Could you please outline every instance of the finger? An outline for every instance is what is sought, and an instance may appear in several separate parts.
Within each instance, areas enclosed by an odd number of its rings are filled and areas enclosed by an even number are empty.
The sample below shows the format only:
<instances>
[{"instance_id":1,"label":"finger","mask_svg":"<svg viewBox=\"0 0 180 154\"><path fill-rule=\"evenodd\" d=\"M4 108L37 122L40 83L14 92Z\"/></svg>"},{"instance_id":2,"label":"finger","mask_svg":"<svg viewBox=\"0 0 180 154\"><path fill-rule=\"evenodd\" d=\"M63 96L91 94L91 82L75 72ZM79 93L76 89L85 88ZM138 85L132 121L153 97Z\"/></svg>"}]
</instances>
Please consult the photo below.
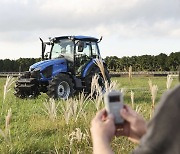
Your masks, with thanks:
<instances>
[{"instance_id":1,"label":"finger","mask_svg":"<svg viewBox=\"0 0 180 154\"><path fill-rule=\"evenodd\" d=\"M123 118L127 121L129 122L133 122L135 120L135 116L134 113L133 115L131 111L124 108L120 110L120 113ZM130 112L129 113L129 111L130 111Z\"/></svg>"},{"instance_id":2,"label":"finger","mask_svg":"<svg viewBox=\"0 0 180 154\"><path fill-rule=\"evenodd\" d=\"M106 112L106 110L104 109L101 110L96 113L95 119L100 120L101 120L103 116Z\"/></svg>"},{"instance_id":3,"label":"finger","mask_svg":"<svg viewBox=\"0 0 180 154\"><path fill-rule=\"evenodd\" d=\"M107 118L107 113L106 110L102 117L102 119L104 122Z\"/></svg>"},{"instance_id":4,"label":"finger","mask_svg":"<svg viewBox=\"0 0 180 154\"><path fill-rule=\"evenodd\" d=\"M110 113L109 115L108 113L107 119L114 121L114 115Z\"/></svg>"},{"instance_id":5,"label":"finger","mask_svg":"<svg viewBox=\"0 0 180 154\"><path fill-rule=\"evenodd\" d=\"M133 142L139 144L139 140L137 139L131 138L129 137L128 139Z\"/></svg>"},{"instance_id":6,"label":"finger","mask_svg":"<svg viewBox=\"0 0 180 154\"><path fill-rule=\"evenodd\" d=\"M125 105L124 107L128 113L129 112L131 115L136 116L137 116L137 112L130 107L131 106Z\"/></svg>"},{"instance_id":7,"label":"finger","mask_svg":"<svg viewBox=\"0 0 180 154\"><path fill-rule=\"evenodd\" d=\"M114 115L112 114L108 114L107 118L105 119L105 123L111 123L112 126L115 127L114 119Z\"/></svg>"}]
</instances>

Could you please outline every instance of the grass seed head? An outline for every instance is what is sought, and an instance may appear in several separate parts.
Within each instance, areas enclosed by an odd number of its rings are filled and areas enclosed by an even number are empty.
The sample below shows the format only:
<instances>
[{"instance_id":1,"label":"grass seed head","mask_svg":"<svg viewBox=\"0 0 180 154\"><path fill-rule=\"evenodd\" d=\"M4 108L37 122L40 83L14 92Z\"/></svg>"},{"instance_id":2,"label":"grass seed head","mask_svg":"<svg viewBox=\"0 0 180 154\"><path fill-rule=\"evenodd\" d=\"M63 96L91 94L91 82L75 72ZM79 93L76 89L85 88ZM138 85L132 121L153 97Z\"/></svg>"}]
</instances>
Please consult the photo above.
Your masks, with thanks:
<instances>
[{"instance_id":1,"label":"grass seed head","mask_svg":"<svg viewBox=\"0 0 180 154\"><path fill-rule=\"evenodd\" d=\"M10 121L12 116L11 107L8 111L8 113L5 119L6 119L5 125L5 129L6 127L8 130L10 123Z\"/></svg>"},{"instance_id":2,"label":"grass seed head","mask_svg":"<svg viewBox=\"0 0 180 154\"><path fill-rule=\"evenodd\" d=\"M134 93L131 89L131 99L132 107L134 110Z\"/></svg>"},{"instance_id":3,"label":"grass seed head","mask_svg":"<svg viewBox=\"0 0 180 154\"><path fill-rule=\"evenodd\" d=\"M0 134L8 144L9 143L11 142L10 126L10 121L12 116L11 107L8 111L7 116L5 118L5 128L4 132L1 128L0 130Z\"/></svg>"},{"instance_id":4,"label":"grass seed head","mask_svg":"<svg viewBox=\"0 0 180 154\"><path fill-rule=\"evenodd\" d=\"M56 106L55 101L55 100L51 98L50 97L49 102L44 102L43 105L45 106L46 110L44 110L52 121L54 121L57 117L57 108L59 104Z\"/></svg>"},{"instance_id":5,"label":"grass seed head","mask_svg":"<svg viewBox=\"0 0 180 154\"><path fill-rule=\"evenodd\" d=\"M100 59L96 58L94 63L98 66L102 74L104 81L108 80L106 78L104 66L102 58L98 58Z\"/></svg>"},{"instance_id":6,"label":"grass seed head","mask_svg":"<svg viewBox=\"0 0 180 154\"><path fill-rule=\"evenodd\" d=\"M129 74L128 72L129 75L129 79L131 82L132 78L132 66L130 66L129 69Z\"/></svg>"},{"instance_id":7,"label":"grass seed head","mask_svg":"<svg viewBox=\"0 0 180 154\"><path fill-rule=\"evenodd\" d=\"M80 128L76 128L75 131L72 132L69 136L70 143L72 146L73 141L76 140L78 142L82 142L82 140L86 140L87 139L87 135L86 134L82 132Z\"/></svg>"},{"instance_id":8,"label":"grass seed head","mask_svg":"<svg viewBox=\"0 0 180 154\"><path fill-rule=\"evenodd\" d=\"M168 91L170 89L173 79L171 76L172 75L167 75L166 87Z\"/></svg>"},{"instance_id":9,"label":"grass seed head","mask_svg":"<svg viewBox=\"0 0 180 154\"><path fill-rule=\"evenodd\" d=\"M6 81L4 87L4 91L3 100L3 104L6 98L7 93L11 90L11 85L15 82L15 78L14 80L13 76L7 76Z\"/></svg>"},{"instance_id":10,"label":"grass seed head","mask_svg":"<svg viewBox=\"0 0 180 154\"><path fill-rule=\"evenodd\" d=\"M153 85L151 80L149 78L149 81L148 81L151 94L152 106L153 111L155 106L155 101L157 94L158 90L158 86L157 85Z\"/></svg>"}]
</instances>

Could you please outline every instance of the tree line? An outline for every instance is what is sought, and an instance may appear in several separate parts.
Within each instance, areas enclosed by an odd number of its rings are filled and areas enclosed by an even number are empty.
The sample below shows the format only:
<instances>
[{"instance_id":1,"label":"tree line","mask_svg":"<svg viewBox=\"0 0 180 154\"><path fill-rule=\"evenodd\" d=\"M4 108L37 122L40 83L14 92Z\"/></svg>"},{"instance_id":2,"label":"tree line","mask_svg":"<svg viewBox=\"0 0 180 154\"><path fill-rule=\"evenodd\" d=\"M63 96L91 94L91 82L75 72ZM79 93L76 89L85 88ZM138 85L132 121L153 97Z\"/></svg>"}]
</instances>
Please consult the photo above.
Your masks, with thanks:
<instances>
[{"instance_id":1,"label":"tree line","mask_svg":"<svg viewBox=\"0 0 180 154\"><path fill-rule=\"evenodd\" d=\"M28 71L30 66L35 63L41 60L40 58L20 58L16 60L4 59L3 61L1 58L0 63L0 72L21 72Z\"/></svg>"},{"instance_id":2,"label":"tree line","mask_svg":"<svg viewBox=\"0 0 180 154\"><path fill-rule=\"evenodd\" d=\"M156 56L149 55L135 56L130 57L126 56L121 58L119 58L116 56L108 56L104 59L106 63L109 70L116 71L128 71L129 67L132 66L133 71L177 71L177 70L180 65L180 52L176 52L174 53L172 52L169 56L163 53L160 54ZM20 58L16 60L4 59L5 60L0 60L0 72L23 72L29 70L29 66L41 60L40 58Z\"/></svg>"},{"instance_id":3,"label":"tree line","mask_svg":"<svg viewBox=\"0 0 180 154\"><path fill-rule=\"evenodd\" d=\"M169 56L163 53L160 54L156 56L149 55L135 56L130 57L124 56L126 57L119 58L115 56L109 56L105 58L105 61L109 70L116 71L128 71L130 66L132 66L133 71L177 71L179 66L180 66L180 52L176 52L174 53L172 52Z\"/></svg>"}]
</instances>

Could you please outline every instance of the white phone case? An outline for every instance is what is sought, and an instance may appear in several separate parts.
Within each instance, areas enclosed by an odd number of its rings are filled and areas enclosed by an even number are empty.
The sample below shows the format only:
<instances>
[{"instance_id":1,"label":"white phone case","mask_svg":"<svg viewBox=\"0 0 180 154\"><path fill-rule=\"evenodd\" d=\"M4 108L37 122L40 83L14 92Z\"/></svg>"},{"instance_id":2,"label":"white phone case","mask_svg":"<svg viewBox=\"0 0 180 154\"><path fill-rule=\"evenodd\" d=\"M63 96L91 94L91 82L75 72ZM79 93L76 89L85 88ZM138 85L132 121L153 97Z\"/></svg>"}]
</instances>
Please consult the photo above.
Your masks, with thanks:
<instances>
[{"instance_id":1,"label":"white phone case","mask_svg":"<svg viewBox=\"0 0 180 154\"><path fill-rule=\"evenodd\" d=\"M112 91L110 92L105 94L104 97L105 107L108 114L111 113L114 115L115 120L115 124L121 124L125 121L124 120L121 116L120 113L120 109L123 108L123 96L121 92L119 91Z\"/></svg>"}]
</instances>

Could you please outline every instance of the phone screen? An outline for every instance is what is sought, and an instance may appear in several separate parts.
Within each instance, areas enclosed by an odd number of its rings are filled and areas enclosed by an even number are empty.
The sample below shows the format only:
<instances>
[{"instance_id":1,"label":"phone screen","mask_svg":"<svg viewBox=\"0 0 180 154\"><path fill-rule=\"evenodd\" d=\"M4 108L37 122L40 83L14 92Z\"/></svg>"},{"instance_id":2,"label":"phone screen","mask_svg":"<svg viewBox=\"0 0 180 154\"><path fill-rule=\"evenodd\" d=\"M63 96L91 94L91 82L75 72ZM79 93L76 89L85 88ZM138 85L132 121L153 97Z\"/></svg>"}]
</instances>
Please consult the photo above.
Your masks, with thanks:
<instances>
[{"instance_id":1,"label":"phone screen","mask_svg":"<svg viewBox=\"0 0 180 154\"><path fill-rule=\"evenodd\" d=\"M109 102L112 103L116 102L120 102L120 96L118 95L114 95L116 96L109 96Z\"/></svg>"}]
</instances>

